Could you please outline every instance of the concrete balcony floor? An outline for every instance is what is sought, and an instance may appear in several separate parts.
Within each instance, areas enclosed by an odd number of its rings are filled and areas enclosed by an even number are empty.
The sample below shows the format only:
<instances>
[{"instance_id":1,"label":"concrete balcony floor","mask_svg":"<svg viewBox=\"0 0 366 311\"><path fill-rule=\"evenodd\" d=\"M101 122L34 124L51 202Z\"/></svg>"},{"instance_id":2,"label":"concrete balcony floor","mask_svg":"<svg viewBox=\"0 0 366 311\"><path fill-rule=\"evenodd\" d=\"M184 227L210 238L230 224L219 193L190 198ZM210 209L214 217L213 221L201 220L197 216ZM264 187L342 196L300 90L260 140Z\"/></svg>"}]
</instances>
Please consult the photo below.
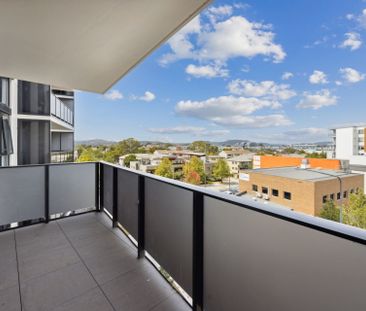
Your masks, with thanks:
<instances>
[{"instance_id":1,"label":"concrete balcony floor","mask_svg":"<svg viewBox=\"0 0 366 311\"><path fill-rule=\"evenodd\" d=\"M85 310L89 311L132 310L150 310L154 311L187 310L192 310L146 259L136 260L136 249L120 230L111 228L111 221L102 213L91 213L73 217L0 233L0 310L13 311L17 310L32 311L54 310L61 311Z\"/></svg>"}]
</instances>

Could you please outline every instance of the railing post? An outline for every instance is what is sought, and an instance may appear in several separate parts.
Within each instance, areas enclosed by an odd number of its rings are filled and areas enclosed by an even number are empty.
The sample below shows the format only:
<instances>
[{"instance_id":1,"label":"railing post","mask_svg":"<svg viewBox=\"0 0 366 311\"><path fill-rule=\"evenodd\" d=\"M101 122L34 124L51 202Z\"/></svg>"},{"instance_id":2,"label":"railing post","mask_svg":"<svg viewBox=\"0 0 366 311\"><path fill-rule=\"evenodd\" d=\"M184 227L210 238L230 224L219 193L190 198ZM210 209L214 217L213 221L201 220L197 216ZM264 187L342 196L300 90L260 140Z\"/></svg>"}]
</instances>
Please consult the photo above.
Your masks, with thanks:
<instances>
[{"instance_id":1,"label":"railing post","mask_svg":"<svg viewBox=\"0 0 366 311\"><path fill-rule=\"evenodd\" d=\"M96 162L95 165L95 207L97 212L101 212L100 192L100 165L101 167L100 162Z\"/></svg>"},{"instance_id":2,"label":"railing post","mask_svg":"<svg viewBox=\"0 0 366 311\"><path fill-rule=\"evenodd\" d=\"M113 167L113 202L112 211L113 223L113 227L117 227L118 217L118 169L117 167Z\"/></svg>"},{"instance_id":3,"label":"railing post","mask_svg":"<svg viewBox=\"0 0 366 311\"><path fill-rule=\"evenodd\" d=\"M45 222L48 223L49 221L50 216L49 209L49 165L45 165L45 178L44 176L45 184L45 200L44 204L45 208Z\"/></svg>"},{"instance_id":4,"label":"railing post","mask_svg":"<svg viewBox=\"0 0 366 311\"><path fill-rule=\"evenodd\" d=\"M193 194L193 257L193 264L192 268L193 278L192 276L193 284L192 294L193 306L193 311L203 311L203 260L204 252L203 254L204 232L204 196L201 192L194 191Z\"/></svg>"},{"instance_id":5,"label":"railing post","mask_svg":"<svg viewBox=\"0 0 366 311\"><path fill-rule=\"evenodd\" d=\"M145 254L145 177L139 174L138 179L138 258L144 258Z\"/></svg>"},{"instance_id":6,"label":"railing post","mask_svg":"<svg viewBox=\"0 0 366 311\"><path fill-rule=\"evenodd\" d=\"M104 209L104 165L103 163L99 163L99 210L102 212Z\"/></svg>"}]
</instances>

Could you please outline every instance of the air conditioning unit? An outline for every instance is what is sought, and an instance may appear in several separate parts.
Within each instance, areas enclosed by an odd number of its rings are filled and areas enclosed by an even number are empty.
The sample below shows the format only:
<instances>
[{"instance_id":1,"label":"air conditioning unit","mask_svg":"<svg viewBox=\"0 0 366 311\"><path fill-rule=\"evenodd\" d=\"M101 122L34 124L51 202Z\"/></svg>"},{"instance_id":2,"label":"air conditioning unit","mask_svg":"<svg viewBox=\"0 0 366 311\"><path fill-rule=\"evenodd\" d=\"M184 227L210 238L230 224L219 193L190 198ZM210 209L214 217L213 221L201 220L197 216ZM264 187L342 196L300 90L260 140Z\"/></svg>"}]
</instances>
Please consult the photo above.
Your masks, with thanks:
<instances>
[{"instance_id":1,"label":"air conditioning unit","mask_svg":"<svg viewBox=\"0 0 366 311\"><path fill-rule=\"evenodd\" d=\"M268 194L263 194L263 199L265 200L269 200L269 198Z\"/></svg>"},{"instance_id":2,"label":"air conditioning unit","mask_svg":"<svg viewBox=\"0 0 366 311\"><path fill-rule=\"evenodd\" d=\"M262 194L258 192L257 191L256 195L258 198L262 198Z\"/></svg>"}]
</instances>

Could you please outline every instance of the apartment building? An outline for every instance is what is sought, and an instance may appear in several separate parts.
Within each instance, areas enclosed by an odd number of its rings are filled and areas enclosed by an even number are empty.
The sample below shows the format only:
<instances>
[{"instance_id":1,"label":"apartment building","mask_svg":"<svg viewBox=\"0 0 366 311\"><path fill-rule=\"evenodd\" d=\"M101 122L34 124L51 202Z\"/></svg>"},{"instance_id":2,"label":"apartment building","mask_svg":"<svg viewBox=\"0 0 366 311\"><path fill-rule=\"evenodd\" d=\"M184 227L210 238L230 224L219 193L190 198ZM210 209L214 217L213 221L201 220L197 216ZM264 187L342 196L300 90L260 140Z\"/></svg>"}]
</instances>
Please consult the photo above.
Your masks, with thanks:
<instances>
[{"instance_id":1,"label":"apartment building","mask_svg":"<svg viewBox=\"0 0 366 311\"><path fill-rule=\"evenodd\" d=\"M346 169L348 166L348 161L343 161L336 159L311 158L305 158L301 156L294 157L288 156L281 156L259 155L255 155L253 158L253 169L268 168L283 167L294 166L298 166L298 167L305 164L306 168L337 170Z\"/></svg>"},{"instance_id":2,"label":"apartment building","mask_svg":"<svg viewBox=\"0 0 366 311\"><path fill-rule=\"evenodd\" d=\"M242 155L226 159L229 166L231 175L235 178L239 177L240 170L253 168L252 167L253 159L254 154L251 153L247 154L242 154Z\"/></svg>"},{"instance_id":3,"label":"apartment building","mask_svg":"<svg viewBox=\"0 0 366 311\"><path fill-rule=\"evenodd\" d=\"M241 192L245 192L253 197L263 199L289 208L296 211L315 216L318 215L324 203L331 199L339 204L344 203L348 200L350 194L363 189L364 185L364 176L361 174L351 173L340 171L315 169L294 167L279 167L273 168L261 169L242 171L239 178L239 188Z\"/></svg>"},{"instance_id":4,"label":"apartment building","mask_svg":"<svg viewBox=\"0 0 366 311\"><path fill-rule=\"evenodd\" d=\"M74 139L74 92L68 91L46 85L2 77L0 80L0 96L1 102L0 107L1 159L0 166L16 165L39 164L54 162L60 162L73 161Z\"/></svg>"},{"instance_id":5,"label":"apartment building","mask_svg":"<svg viewBox=\"0 0 366 311\"><path fill-rule=\"evenodd\" d=\"M231 148L233 149L229 149L220 151L219 156L226 159L242 155L246 153L247 153L244 149L240 148Z\"/></svg>"}]
</instances>

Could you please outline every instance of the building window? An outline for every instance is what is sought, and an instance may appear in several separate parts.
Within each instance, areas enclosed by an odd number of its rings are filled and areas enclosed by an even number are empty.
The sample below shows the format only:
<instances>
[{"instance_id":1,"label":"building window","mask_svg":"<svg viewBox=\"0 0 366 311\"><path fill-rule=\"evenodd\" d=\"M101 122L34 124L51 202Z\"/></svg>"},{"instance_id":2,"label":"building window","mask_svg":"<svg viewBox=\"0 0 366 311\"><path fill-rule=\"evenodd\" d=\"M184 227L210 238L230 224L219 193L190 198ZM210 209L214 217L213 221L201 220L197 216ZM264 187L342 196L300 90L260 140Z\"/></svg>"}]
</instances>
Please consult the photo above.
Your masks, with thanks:
<instances>
[{"instance_id":1,"label":"building window","mask_svg":"<svg viewBox=\"0 0 366 311\"><path fill-rule=\"evenodd\" d=\"M0 78L0 103L9 106L9 79L5 78Z\"/></svg>"},{"instance_id":2,"label":"building window","mask_svg":"<svg viewBox=\"0 0 366 311\"><path fill-rule=\"evenodd\" d=\"M284 198L288 200L291 200L291 193L290 192L286 192L285 190L284 194Z\"/></svg>"},{"instance_id":3,"label":"building window","mask_svg":"<svg viewBox=\"0 0 366 311\"><path fill-rule=\"evenodd\" d=\"M13 146L11 132L9 122L9 120L4 118L0 116L0 156L7 156L13 153Z\"/></svg>"},{"instance_id":4,"label":"building window","mask_svg":"<svg viewBox=\"0 0 366 311\"><path fill-rule=\"evenodd\" d=\"M343 198L347 198L347 191L344 191L343 194Z\"/></svg>"},{"instance_id":5,"label":"building window","mask_svg":"<svg viewBox=\"0 0 366 311\"><path fill-rule=\"evenodd\" d=\"M272 189L272 195L276 197L278 197L279 193L280 192L276 189Z\"/></svg>"},{"instance_id":6,"label":"building window","mask_svg":"<svg viewBox=\"0 0 366 311\"><path fill-rule=\"evenodd\" d=\"M338 192L337 195L337 200L340 200L341 196L340 192Z\"/></svg>"},{"instance_id":7,"label":"building window","mask_svg":"<svg viewBox=\"0 0 366 311\"><path fill-rule=\"evenodd\" d=\"M264 194L268 194L268 188L266 187L262 187L262 193Z\"/></svg>"},{"instance_id":8,"label":"building window","mask_svg":"<svg viewBox=\"0 0 366 311\"><path fill-rule=\"evenodd\" d=\"M50 115L50 87L46 85L34 83L23 81L18 81L18 114Z\"/></svg>"},{"instance_id":9,"label":"building window","mask_svg":"<svg viewBox=\"0 0 366 311\"><path fill-rule=\"evenodd\" d=\"M328 199L327 195L324 195L322 199L322 202L325 203L327 202L327 197Z\"/></svg>"},{"instance_id":10,"label":"building window","mask_svg":"<svg viewBox=\"0 0 366 311\"><path fill-rule=\"evenodd\" d=\"M335 195L334 194L330 194L330 200L333 201L334 201Z\"/></svg>"},{"instance_id":11,"label":"building window","mask_svg":"<svg viewBox=\"0 0 366 311\"><path fill-rule=\"evenodd\" d=\"M258 186L253 184L252 186L252 190L256 192L258 191Z\"/></svg>"},{"instance_id":12,"label":"building window","mask_svg":"<svg viewBox=\"0 0 366 311\"><path fill-rule=\"evenodd\" d=\"M354 189L350 189L350 194L353 194L354 193Z\"/></svg>"}]
</instances>

